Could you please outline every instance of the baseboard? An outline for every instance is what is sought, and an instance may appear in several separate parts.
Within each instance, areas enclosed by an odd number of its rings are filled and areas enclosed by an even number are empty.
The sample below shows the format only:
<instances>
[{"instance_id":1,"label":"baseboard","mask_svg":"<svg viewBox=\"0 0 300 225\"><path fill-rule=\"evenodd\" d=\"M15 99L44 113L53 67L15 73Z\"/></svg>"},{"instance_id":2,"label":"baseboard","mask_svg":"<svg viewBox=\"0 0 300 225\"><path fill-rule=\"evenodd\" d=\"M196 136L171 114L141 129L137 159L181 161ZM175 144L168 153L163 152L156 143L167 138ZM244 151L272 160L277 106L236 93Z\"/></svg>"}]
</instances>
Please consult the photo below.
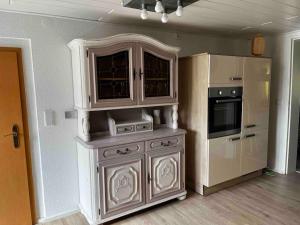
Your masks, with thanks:
<instances>
[{"instance_id":1,"label":"baseboard","mask_svg":"<svg viewBox=\"0 0 300 225\"><path fill-rule=\"evenodd\" d=\"M38 224L42 223L46 223L54 221L62 218L67 217L80 212L80 211L81 210L78 209L74 210L66 212L60 213L56 215L48 217L38 219Z\"/></svg>"},{"instance_id":2,"label":"baseboard","mask_svg":"<svg viewBox=\"0 0 300 225\"><path fill-rule=\"evenodd\" d=\"M261 169L257 171L253 172L249 174L236 178L211 187L203 187L203 195L206 196L214 193L225 189L241 183L252 179L260 176L263 174Z\"/></svg>"}]
</instances>

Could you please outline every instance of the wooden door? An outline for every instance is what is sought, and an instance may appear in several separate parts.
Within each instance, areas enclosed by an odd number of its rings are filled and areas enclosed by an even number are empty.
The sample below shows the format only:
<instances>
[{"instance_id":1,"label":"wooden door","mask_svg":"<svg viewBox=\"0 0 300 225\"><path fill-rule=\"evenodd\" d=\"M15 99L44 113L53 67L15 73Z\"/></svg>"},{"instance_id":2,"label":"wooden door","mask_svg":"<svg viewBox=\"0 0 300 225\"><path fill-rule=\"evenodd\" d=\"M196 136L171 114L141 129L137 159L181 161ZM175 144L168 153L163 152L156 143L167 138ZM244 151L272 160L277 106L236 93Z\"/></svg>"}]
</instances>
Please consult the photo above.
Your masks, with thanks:
<instances>
[{"instance_id":1,"label":"wooden door","mask_svg":"<svg viewBox=\"0 0 300 225\"><path fill-rule=\"evenodd\" d=\"M177 95L178 91L177 78L177 58L176 54L171 53L163 51L155 47L146 44L142 44L137 46L137 60L139 69L138 73L140 81L138 89L139 91L139 104L158 104L173 103L177 102L178 97Z\"/></svg>"},{"instance_id":2,"label":"wooden door","mask_svg":"<svg viewBox=\"0 0 300 225\"><path fill-rule=\"evenodd\" d=\"M247 132L244 136L242 143L241 165L241 169L242 175L245 175L267 167L268 145L268 129L263 129L265 130L257 130L254 132Z\"/></svg>"},{"instance_id":3,"label":"wooden door","mask_svg":"<svg viewBox=\"0 0 300 225\"><path fill-rule=\"evenodd\" d=\"M204 184L209 187L232 179L240 176L241 172L240 166L241 162L241 139L240 135L232 135L234 136L223 137L209 140L208 161L208 183Z\"/></svg>"},{"instance_id":4,"label":"wooden door","mask_svg":"<svg viewBox=\"0 0 300 225\"><path fill-rule=\"evenodd\" d=\"M140 206L145 204L144 181L144 155L136 155L138 156L127 157L123 157L122 159L106 161L100 164L100 173L99 177L100 183L100 194L101 214L102 218L106 218Z\"/></svg>"},{"instance_id":5,"label":"wooden door","mask_svg":"<svg viewBox=\"0 0 300 225\"><path fill-rule=\"evenodd\" d=\"M211 55L210 56L210 69L209 86L214 87L212 86L219 87L220 85L225 86L242 86L243 84L242 80L243 78L243 64L242 57L233 56Z\"/></svg>"},{"instance_id":6,"label":"wooden door","mask_svg":"<svg viewBox=\"0 0 300 225\"><path fill-rule=\"evenodd\" d=\"M137 105L136 90L136 70L135 72L136 47L134 43L123 43L117 45L100 48L91 48L88 50L90 67L90 81L91 93L90 100L92 108L103 108Z\"/></svg>"},{"instance_id":7,"label":"wooden door","mask_svg":"<svg viewBox=\"0 0 300 225\"><path fill-rule=\"evenodd\" d=\"M244 71L243 108L243 128L247 129L251 129L253 131L257 129L268 129L269 123L270 88L271 72L271 60L264 58L244 58Z\"/></svg>"},{"instance_id":8,"label":"wooden door","mask_svg":"<svg viewBox=\"0 0 300 225\"><path fill-rule=\"evenodd\" d=\"M18 59L19 50L15 50L2 48L0 50L0 191L1 195L0 200L0 225L32 225L30 203L28 181L26 159L25 143L23 122L20 89L19 70L21 63ZM13 135L13 126L14 128L14 135Z\"/></svg>"},{"instance_id":9,"label":"wooden door","mask_svg":"<svg viewBox=\"0 0 300 225\"><path fill-rule=\"evenodd\" d=\"M183 179L183 159L182 152L180 148L175 148L175 152L173 148L173 150L154 151L147 154L147 177L148 183L147 188L148 198L148 202L153 202L169 196L181 191L184 186Z\"/></svg>"}]
</instances>

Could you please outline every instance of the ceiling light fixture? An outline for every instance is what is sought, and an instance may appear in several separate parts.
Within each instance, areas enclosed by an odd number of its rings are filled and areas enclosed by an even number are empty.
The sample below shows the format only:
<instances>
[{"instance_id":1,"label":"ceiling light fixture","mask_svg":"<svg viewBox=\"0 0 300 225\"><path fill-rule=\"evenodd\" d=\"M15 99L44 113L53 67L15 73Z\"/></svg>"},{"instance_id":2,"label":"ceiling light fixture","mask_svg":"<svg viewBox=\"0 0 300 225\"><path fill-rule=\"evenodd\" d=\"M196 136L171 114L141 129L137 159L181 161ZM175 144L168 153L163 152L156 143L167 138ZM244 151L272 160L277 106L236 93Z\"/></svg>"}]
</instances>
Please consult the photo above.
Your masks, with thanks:
<instances>
[{"instance_id":1,"label":"ceiling light fixture","mask_svg":"<svg viewBox=\"0 0 300 225\"><path fill-rule=\"evenodd\" d=\"M261 26L265 26L266 25L274 23L271 21L268 22L265 22L261 24Z\"/></svg>"},{"instance_id":2,"label":"ceiling light fixture","mask_svg":"<svg viewBox=\"0 0 300 225\"><path fill-rule=\"evenodd\" d=\"M141 10L140 15L141 19L146 20L149 16L149 12L159 13L161 18L162 23L167 23L168 21L168 15L171 14L173 18L173 12L175 16L181 17L183 14L183 8L188 6L200 0L121 0L122 2L123 7Z\"/></svg>"},{"instance_id":3,"label":"ceiling light fixture","mask_svg":"<svg viewBox=\"0 0 300 225\"><path fill-rule=\"evenodd\" d=\"M251 29L253 29L253 27L249 26L245 26L247 27L243 27L241 30L243 31Z\"/></svg>"},{"instance_id":4,"label":"ceiling light fixture","mask_svg":"<svg viewBox=\"0 0 300 225\"><path fill-rule=\"evenodd\" d=\"M145 5L143 2L142 6L141 15L140 13L141 19L145 20L148 19L148 13Z\"/></svg>"},{"instance_id":5,"label":"ceiling light fixture","mask_svg":"<svg viewBox=\"0 0 300 225\"><path fill-rule=\"evenodd\" d=\"M107 14L112 14L114 11L114 9L112 9L108 11Z\"/></svg>"},{"instance_id":6,"label":"ceiling light fixture","mask_svg":"<svg viewBox=\"0 0 300 225\"><path fill-rule=\"evenodd\" d=\"M177 5L176 15L179 17L181 17L183 14L183 8L181 0L178 0Z\"/></svg>"},{"instance_id":7,"label":"ceiling light fixture","mask_svg":"<svg viewBox=\"0 0 300 225\"><path fill-rule=\"evenodd\" d=\"M159 13L163 13L164 9L163 5L162 4L161 0L156 0L155 11L155 12Z\"/></svg>"},{"instance_id":8,"label":"ceiling light fixture","mask_svg":"<svg viewBox=\"0 0 300 225\"><path fill-rule=\"evenodd\" d=\"M162 14L162 15L161 19L162 23L167 23L168 21L168 16L166 12L164 11Z\"/></svg>"},{"instance_id":9,"label":"ceiling light fixture","mask_svg":"<svg viewBox=\"0 0 300 225\"><path fill-rule=\"evenodd\" d=\"M290 16L292 17L287 17L286 20L292 20L298 18L300 16Z\"/></svg>"}]
</instances>

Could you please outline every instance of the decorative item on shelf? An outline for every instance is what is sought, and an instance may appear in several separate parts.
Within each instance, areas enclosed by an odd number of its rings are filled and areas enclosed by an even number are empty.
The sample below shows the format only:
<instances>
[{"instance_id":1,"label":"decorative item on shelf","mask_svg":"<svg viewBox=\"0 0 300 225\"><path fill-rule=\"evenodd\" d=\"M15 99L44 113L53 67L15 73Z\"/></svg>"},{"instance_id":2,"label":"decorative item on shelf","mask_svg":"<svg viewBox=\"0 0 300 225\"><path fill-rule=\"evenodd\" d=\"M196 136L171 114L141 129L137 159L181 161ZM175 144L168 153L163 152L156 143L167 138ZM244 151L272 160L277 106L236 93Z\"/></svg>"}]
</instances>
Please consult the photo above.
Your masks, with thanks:
<instances>
[{"instance_id":1,"label":"decorative item on shelf","mask_svg":"<svg viewBox=\"0 0 300 225\"><path fill-rule=\"evenodd\" d=\"M122 6L130 8L139 9L141 10L141 15L140 15L143 20L146 20L148 17L148 11L149 11L161 14L161 19L162 23L167 23L168 21L168 14L175 12L176 16L181 17L183 14L183 8L199 0L155 0L157 1L151 0L122 0Z\"/></svg>"},{"instance_id":2,"label":"decorative item on shelf","mask_svg":"<svg viewBox=\"0 0 300 225\"><path fill-rule=\"evenodd\" d=\"M153 119L154 125L160 125L161 123L160 114L160 110L159 109L155 109L154 111L153 109Z\"/></svg>"},{"instance_id":3,"label":"decorative item on shelf","mask_svg":"<svg viewBox=\"0 0 300 225\"><path fill-rule=\"evenodd\" d=\"M150 115L144 110L142 110L141 113L141 118L136 119L138 120L130 121L118 120L117 118L113 118L113 116L108 112L107 114L108 118L108 122L110 134L112 136L118 136L130 134L152 131L153 131L153 117Z\"/></svg>"},{"instance_id":4,"label":"decorative item on shelf","mask_svg":"<svg viewBox=\"0 0 300 225\"><path fill-rule=\"evenodd\" d=\"M261 35L263 34L258 34L253 38L252 43L252 55L256 56L260 56L264 55L265 49L265 38Z\"/></svg>"},{"instance_id":5,"label":"decorative item on shelf","mask_svg":"<svg viewBox=\"0 0 300 225\"><path fill-rule=\"evenodd\" d=\"M148 14L145 4L142 4L141 17L141 19L146 20L148 18Z\"/></svg>"}]
</instances>

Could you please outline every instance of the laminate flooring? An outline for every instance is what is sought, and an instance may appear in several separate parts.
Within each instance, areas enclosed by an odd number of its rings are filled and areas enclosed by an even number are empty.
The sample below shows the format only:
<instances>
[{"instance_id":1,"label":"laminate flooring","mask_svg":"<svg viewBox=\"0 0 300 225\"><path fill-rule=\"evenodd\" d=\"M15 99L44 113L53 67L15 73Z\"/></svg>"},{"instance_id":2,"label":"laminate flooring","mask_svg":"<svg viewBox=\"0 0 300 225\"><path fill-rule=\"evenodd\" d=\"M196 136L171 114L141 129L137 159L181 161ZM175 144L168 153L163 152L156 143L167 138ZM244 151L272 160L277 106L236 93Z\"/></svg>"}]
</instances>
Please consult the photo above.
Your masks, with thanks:
<instances>
[{"instance_id":1,"label":"laminate flooring","mask_svg":"<svg viewBox=\"0 0 300 225\"><path fill-rule=\"evenodd\" d=\"M300 225L300 173L295 173L287 176L275 174L275 176L267 176L265 175L221 191L206 197L190 192L187 199L183 201L176 200L122 218L106 224L109 225ZM53 222L42 224L45 225L89 225L80 213Z\"/></svg>"}]
</instances>

